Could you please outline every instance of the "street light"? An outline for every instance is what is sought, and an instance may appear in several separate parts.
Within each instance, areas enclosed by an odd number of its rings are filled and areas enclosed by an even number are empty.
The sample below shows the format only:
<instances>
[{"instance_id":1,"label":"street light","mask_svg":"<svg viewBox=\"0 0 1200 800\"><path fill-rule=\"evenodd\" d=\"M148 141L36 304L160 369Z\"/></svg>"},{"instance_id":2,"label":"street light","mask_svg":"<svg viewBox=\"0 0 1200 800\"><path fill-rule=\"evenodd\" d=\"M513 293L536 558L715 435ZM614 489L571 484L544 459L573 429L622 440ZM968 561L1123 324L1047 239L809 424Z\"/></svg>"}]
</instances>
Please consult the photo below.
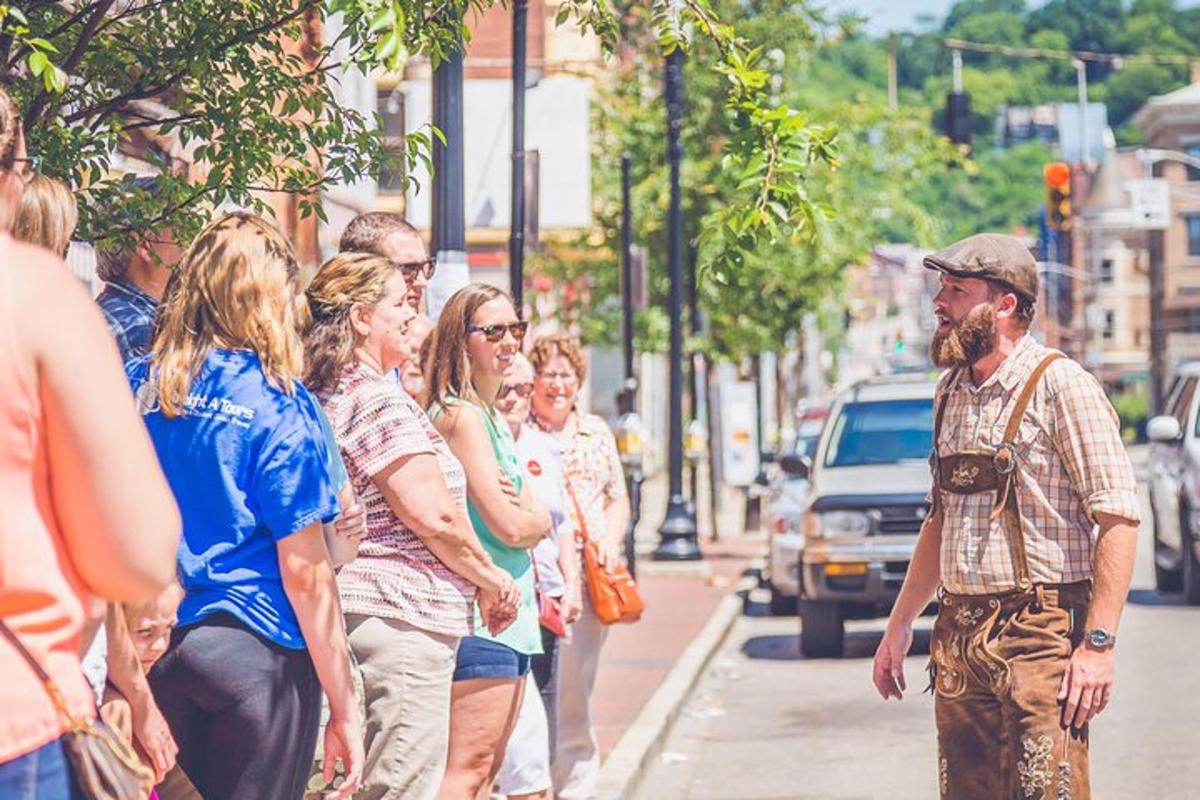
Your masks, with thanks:
<instances>
[{"instance_id":1,"label":"street light","mask_svg":"<svg viewBox=\"0 0 1200 800\"><path fill-rule=\"evenodd\" d=\"M655 560L699 560L701 556L697 540L697 527L694 509L688 507L682 490L683 448L682 412L683 357L682 304L683 272L683 218L680 173L682 154L681 134L683 111L683 78L684 52L678 47L667 56L665 90L667 106L668 157L670 177L670 197L668 219L668 244L670 335L669 376L669 446L668 451L669 497L665 517L659 528L660 542L654 553Z\"/></svg>"},{"instance_id":2,"label":"street light","mask_svg":"<svg viewBox=\"0 0 1200 800\"><path fill-rule=\"evenodd\" d=\"M518 316L523 318L523 273L525 245L525 121L527 28L527 14L528 0L513 0L512 41L513 62L512 69L513 116L512 123L512 158L509 256L510 260L510 288L514 306Z\"/></svg>"}]
</instances>

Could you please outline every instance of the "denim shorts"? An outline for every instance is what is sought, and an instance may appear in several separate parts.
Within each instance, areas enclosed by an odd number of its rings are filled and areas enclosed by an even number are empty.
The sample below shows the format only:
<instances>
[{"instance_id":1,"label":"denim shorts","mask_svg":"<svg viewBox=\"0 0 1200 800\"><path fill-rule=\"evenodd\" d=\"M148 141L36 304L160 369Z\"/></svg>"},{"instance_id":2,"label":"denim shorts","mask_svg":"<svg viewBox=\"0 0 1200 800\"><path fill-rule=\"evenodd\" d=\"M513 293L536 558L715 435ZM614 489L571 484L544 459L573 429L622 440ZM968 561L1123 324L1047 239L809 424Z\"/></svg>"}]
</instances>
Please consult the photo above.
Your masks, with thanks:
<instances>
[{"instance_id":1,"label":"denim shorts","mask_svg":"<svg viewBox=\"0 0 1200 800\"><path fill-rule=\"evenodd\" d=\"M0 798L7 800L84 800L72 777L61 738L31 752L0 764Z\"/></svg>"},{"instance_id":2,"label":"denim shorts","mask_svg":"<svg viewBox=\"0 0 1200 800\"><path fill-rule=\"evenodd\" d=\"M477 636L469 636L461 639L458 647L453 682L475 679L515 679L522 678L529 673L531 666L531 655L521 653L503 644Z\"/></svg>"}]
</instances>

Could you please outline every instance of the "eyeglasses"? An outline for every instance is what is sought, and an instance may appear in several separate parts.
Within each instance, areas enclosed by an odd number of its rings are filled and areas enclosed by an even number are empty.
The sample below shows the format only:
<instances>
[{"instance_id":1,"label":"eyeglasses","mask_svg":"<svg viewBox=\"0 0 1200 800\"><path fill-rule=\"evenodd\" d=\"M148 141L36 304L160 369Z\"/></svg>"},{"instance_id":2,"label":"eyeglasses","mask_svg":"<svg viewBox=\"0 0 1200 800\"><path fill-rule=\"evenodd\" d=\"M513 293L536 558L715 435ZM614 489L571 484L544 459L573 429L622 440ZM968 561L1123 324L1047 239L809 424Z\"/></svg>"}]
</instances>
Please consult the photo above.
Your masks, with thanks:
<instances>
[{"instance_id":1,"label":"eyeglasses","mask_svg":"<svg viewBox=\"0 0 1200 800\"><path fill-rule=\"evenodd\" d=\"M518 344L523 340L527 332L529 324L527 321L518 321L507 324L497 324L482 326L471 326L467 329L469 333L478 332L482 333L488 342L495 344L502 341L507 332Z\"/></svg>"},{"instance_id":2,"label":"eyeglasses","mask_svg":"<svg viewBox=\"0 0 1200 800\"><path fill-rule=\"evenodd\" d=\"M36 174L37 168L37 160L33 157L27 157L23 158L12 158L12 168L19 168L19 174L24 183L28 184L33 179Z\"/></svg>"},{"instance_id":3,"label":"eyeglasses","mask_svg":"<svg viewBox=\"0 0 1200 800\"><path fill-rule=\"evenodd\" d=\"M533 390L533 382L523 382L525 383L507 384L502 385L498 393L498 399L504 399L510 394L515 393L519 398L524 399L528 398L531 394Z\"/></svg>"},{"instance_id":4,"label":"eyeglasses","mask_svg":"<svg viewBox=\"0 0 1200 800\"><path fill-rule=\"evenodd\" d=\"M403 272L406 282L410 282L419 275L423 276L425 280L430 280L434 274L436 267L436 257L430 257L423 260L410 262L394 262L395 266Z\"/></svg>"},{"instance_id":5,"label":"eyeglasses","mask_svg":"<svg viewBox=\"0 0 1200 800\"><path fill-rule=\"evenodd\" d=\"M537 379L549 383L558 382L564 384L571 384L577 381L577 375L573 372L544 372L537 375Z\"/></svg>"}]
</instances>

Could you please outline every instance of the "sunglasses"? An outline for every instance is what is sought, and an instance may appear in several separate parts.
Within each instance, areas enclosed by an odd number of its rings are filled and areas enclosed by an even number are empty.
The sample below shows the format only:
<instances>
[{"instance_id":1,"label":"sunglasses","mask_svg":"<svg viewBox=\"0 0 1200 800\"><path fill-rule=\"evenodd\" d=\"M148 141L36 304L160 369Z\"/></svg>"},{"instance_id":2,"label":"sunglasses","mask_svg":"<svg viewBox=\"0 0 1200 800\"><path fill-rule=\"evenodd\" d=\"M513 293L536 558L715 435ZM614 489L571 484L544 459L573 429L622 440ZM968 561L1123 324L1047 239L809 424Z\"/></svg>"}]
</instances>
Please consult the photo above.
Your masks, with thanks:
<instances>
[{"instance_id":1,"label":"sunglasses","mask_svg":"<svg viewBox=\"0 0 1200 800\"><path fill-rule=\"evenodd\" d=\"M533 386L532 382L526 382L517 384L506 384L502 385L498 393L498 399L504 399L510 394L515 393L519 398L524 399L528 398L531 394L533 390Z\"/></svg>"},{"instance_id":2,"label":"sunglasses","mask_svg":"<svg viewBox=\"0 0 1200 800\"><path fill-rule=\"evenodd\" d=\"M478 326L468 326L468 333L478 332L482 333L487 341L494 344L502 341L506 333L511 334L514 340L519 343L523 340L527 332L529 324L527 321L518 321L513 323Z\"/></svg>"},{"instance_id":3,"label":"sunglasses","mask_svg":"<svg viewBox=\"0 0 1200 800\"><path fill-rule=\"evenodd\" d=\"M411 281L419 275L423 276L425 280L430 280L434 274L436 267L436 257L430 257L420 261L408 262L394 262L396 267L402 271L406 281Z\"/></svg>"}]
</instances>

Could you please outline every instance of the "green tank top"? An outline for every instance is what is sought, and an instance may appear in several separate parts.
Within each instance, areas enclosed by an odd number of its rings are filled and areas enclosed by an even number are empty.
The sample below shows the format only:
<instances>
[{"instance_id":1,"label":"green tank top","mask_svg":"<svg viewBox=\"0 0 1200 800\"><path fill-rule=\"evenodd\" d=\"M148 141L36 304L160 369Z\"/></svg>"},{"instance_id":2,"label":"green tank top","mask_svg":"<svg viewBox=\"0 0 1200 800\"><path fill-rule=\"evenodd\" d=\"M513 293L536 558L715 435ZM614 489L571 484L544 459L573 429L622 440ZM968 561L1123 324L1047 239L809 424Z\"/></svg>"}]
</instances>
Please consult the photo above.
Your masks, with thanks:
<instances>
[{"instance_id":1,"label":"green tank top","mask_svg":"<svg viewBox=\"0 0 1200 800\"><path fill-rule=\"evenodd\" d=\"M487 526L476 505L468 493L468 514L473 527L483 546L497 565L511 575L521 591L521 601L516 620L496 637L490 634L479 612L475 609L475 636L498 642L524 654L540 654L542 650L535 585L530 553L527 549L508 545L495 536ZM495 456L502 472L520 492L524 482L523 472L512 435L506 423L494 409L486 409L478 404L458 398L447 398L448 402L467 406L480 414L487 430ZM437 419L442 410L436 403L430 410L430 418Z\"/></svg>"}]
</instances>

